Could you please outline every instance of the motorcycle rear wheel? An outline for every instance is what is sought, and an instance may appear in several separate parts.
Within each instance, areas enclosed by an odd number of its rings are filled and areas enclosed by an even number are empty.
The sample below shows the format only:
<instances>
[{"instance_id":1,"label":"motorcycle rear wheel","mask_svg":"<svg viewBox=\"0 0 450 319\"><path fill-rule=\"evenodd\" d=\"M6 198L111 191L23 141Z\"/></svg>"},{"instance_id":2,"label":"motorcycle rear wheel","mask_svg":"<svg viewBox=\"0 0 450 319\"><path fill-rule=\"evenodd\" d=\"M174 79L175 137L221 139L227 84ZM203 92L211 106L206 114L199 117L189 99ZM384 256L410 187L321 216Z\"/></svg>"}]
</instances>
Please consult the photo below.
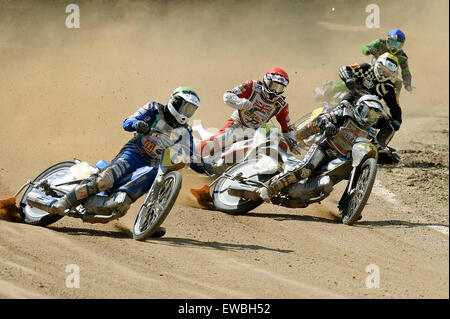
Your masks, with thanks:
<instances>
[{"instance_id":1,"label":"motorcycle rear wheel","mask_svg":"<svg viewBox=\"0 0 450 319\"><path fill-rule=\"evenodd\" d=\"M356 182L356 190L345 202L342 213L342 222L347 225L351 225L356 222L359 218L369 198L375 181L377 168L377 161L373 158L368 158L362 165L357 176L355 176Z\"/></svg>"},{"instance_id":2,"label":"motorcycle rear wheel","mask_svg":"<svg viewBox=\"0 0 450 319\"><path fill-rule=\"evenodd\" d=\"M221 178L216 184L213 190L212 196L214 205L217 210L224 212L231 215L239 215L247 213L252 210L259 206L263 203L263 200L253 201L249 199L239 198L229 195L227 192L230 180L225 178ZM245 171L245 166L251 165L255 163L258 159L252 159L250 160L241 162L236 164L231 167L225 172L229 175L233 175L240 171ZM267 180L263 180L259 177L259 182L264 182Z\"/></svg>"},{"instance_id":3,"label":"motorcycle rear wheel","mask_svg":"<svg viewBox=\"0 0 450 319\"><path fill-rule=\"evenodd\" d=\"M32 207L27 204L26 200L28 193L32 191L35 187L31 185L26 189L20 201L19 205L19 209L22 219L28 224L39 226L46 226L51 224L57 221L64 216L59 215L51 214L42 210ZM57 178L58 175L64 176L67 172L76 162L70 161L66 161L64 162L58 163L50 167L37 176L32 182L37 183L45 179L50 179Z\"/></svg>"},{"instance_id":4,"label":"motorcycle rear wheel","mask_svg":"<svg viewBox=\"0 0 450 319\"><path fill-rule=\"evenodd\" d=\"M146 208L146 203L143 204L136 218L133 228L133 238L142 241L149 237L159 229L159 227L164 221L170 212L177 198L181 188L182 180L181 174L177 171L173 171L164 176L163 186L159 190L157 205L152 205Z\"/></svg>"}]
</instances>

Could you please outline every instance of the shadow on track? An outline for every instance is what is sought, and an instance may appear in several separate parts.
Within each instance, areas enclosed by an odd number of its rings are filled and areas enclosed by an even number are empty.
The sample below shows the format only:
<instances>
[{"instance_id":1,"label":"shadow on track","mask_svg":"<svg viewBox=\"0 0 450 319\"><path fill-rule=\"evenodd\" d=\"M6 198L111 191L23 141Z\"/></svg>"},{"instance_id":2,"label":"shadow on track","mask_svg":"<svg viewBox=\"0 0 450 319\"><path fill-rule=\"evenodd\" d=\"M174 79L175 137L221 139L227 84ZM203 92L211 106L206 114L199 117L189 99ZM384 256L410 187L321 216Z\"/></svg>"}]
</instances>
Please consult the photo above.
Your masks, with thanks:
<instances>
[{"instance_id":1,"label":"shadow on track","mask_svg":"<svg viewBox=\"0 0 450 319\"><path fill-rule=\"evenodd\" d=\"M331 219L317 216L305 215L292 214L280 213L248 213L242 216L245 216L263 218L271 218L277 221L293 220L313 222L331 223L335 224L337 223L341 223L339 217L330 214L330 218L334 218L335 219Z\"/></svg>"},{"instance_id":2,"label":"shadow on track","mask_svg":"<svg viewBox=\"0 0 450 319\"><path fill-rule=\"evenodd\" d=\"M438 223L415 222L411 222L403 220L382 220L376 221L364 220L364 215L362 220L357 222L350 227L363 227L367 228L386 227L399 227L406 228L435 226L440 227L449 227L449 225ZM310 222L315 222L337 224L341 224L340 217L332 215L335 219L330 219L316 216L306 215L289 214L269 213L248 213L244 216L264 218L271 218L277 221L294 220Z\"/></svg>"},{"instance_id":3,"label":"shadow on track","mask_svg":"<svg viewBox=\"0 0 450 319\"><path fill-rule=\"evenodd\" d=\"M273 251L283 253L290 253L294 250L279 249L266 247L259 245L232 243L227 243L215 241L204 241L188 238L166 237L161 238L150 238L143 242L145 243L175 246L199 247L215 249L227 251L250 250L262 250ZM52 230L74 236L94 236L115 238L119 239L124 238L132 239L132 233L128 229L115 226L120 230L116 231L110 231L90 229L67 227L46 227Z\"/></svg>"},{"instance_id":4,"label":"shadow on track","mask_svg":"<svg viewBox=\"0 0 450 319\"><path fill-rule=\"evenodd\" d=\"M99 237L122 238L132 238L132 233L128 230L124 228L118 228L118 231L111 231L91 229L86 228L62 227L55 227L51 226L47 228L57 232L65 233L69 235L78 236L95 236Z\"/></svg>"},{"instance_id":5,"label":"shadow on track","mask_svg":"<svg viewBox=\"0 0 450 319\"><path fill-rule=\"evenodd\" d=\"M174 246L200 247L208 248L227 251L250 250L264 250L277 252L284 253L288 253L295 252L292 250L280 249L274 248L270 248L259 245L244 244L234 243L227 243L215 241L202 241L194 239L186 238L166 237L156 239L152 239L148 242L152 244L158 244Z\"/></svg>"}]
</instances>

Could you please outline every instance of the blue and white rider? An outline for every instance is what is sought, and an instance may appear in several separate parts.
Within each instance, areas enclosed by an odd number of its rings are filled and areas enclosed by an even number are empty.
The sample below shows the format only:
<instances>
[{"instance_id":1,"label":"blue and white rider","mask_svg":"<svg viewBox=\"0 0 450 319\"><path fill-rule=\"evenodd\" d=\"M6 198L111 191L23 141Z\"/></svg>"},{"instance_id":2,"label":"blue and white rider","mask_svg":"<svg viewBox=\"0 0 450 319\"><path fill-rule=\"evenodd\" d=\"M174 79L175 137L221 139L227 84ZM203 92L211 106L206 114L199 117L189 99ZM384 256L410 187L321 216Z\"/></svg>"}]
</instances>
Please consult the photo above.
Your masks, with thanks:
<instances>
[{"instance_id":1,"label":"blue and white rider","mask_svg":"<svg viewBox=\"0 0 450 319\"><path fill-rule=\"evenodd\" d=\"M191 159L190 167L197 172L202 173L206 171L211 173L213 169L211 165L202 162L201 157L195 153L193 139L192 130L187 121L195 112L200 105L199 97L194 90L188 87L179 87L172 92L167 105L152 101L138 109L134 114L123 121L123 128L130 132L138 132L122 148L111 164L98 173L91 175L87 182L79 185L52 205L49 213L56 214L64 214L66 210L79 205L87 198L98 193L109 189L116 185L125 176L143 167L150 166L155 168L141 182L146 184L140 189L148 189L155 179L162 152L169 146L180 146ZM122 204L123 209L127 210L130 204L143 194L142 190L140 193L126 194Z\"/></svg>"}]
</instances>

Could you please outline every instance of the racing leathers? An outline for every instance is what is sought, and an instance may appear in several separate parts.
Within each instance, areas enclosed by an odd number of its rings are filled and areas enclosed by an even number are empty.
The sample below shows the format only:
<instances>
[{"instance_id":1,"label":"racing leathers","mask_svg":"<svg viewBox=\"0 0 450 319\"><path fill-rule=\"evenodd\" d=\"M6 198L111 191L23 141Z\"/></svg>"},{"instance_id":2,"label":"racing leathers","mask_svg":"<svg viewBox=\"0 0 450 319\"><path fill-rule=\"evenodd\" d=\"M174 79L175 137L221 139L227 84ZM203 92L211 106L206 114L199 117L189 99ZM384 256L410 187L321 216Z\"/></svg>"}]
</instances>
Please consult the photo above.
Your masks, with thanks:
<instances>
[{"instance_id":1,"label":"racing leathers","mask_svg":"<svg viewBox=\"0 0 450 319\"><path fill-rule=\"evenodd\" d=\"M405 52L401 49L393 53L388 50L385 39L377 39L366 45L362 49L362 53L366 55L372 55L376 58L383 54L387 52L392 53L396 57L401 68L402 79L406 90L408 91L412 91L411 78L412 78L408 63L408 58ZM397 89L397 93L398 95L402 86L402 81L398 79L395 84Z\"/></svg>"},{"instance_id":2,"label":"racing leathers","mask_svg":"<svg viewBox=\"0 0 450 319\"><path fill-rule=\"evenodd\" d=\"M166 148L179 146L179 150L189 157L191 161L190 167L197 172L202 173L206 170L210 169L210 165L202 162L201 157L194 153L192 129L188 124L180 125L176 127L170 126L164 117L162 104L152 101L137 110L134 114L123 121L123 130L136 133L122 148L113 160L110 165L98 172L91 175L86 182L78 186L55 203L52 207L52 213L62 214L67 209L81 204L85 199L102 191L107 190L122 181L124 177L143 167L149 166L153 167L150 173L145 175L143 179L132 181L139 184L135 193L127 193L121 206L124 211L128 210L129 205L145 193L151 186L156 176L162 153Z\"/></svg>"},{"instance_id":3,"label":"racing leathers","mask_svg":"<svg viewBox=\"0 0 450 319\"><path fill-rule=\"evenodd\" d=\"M402 113L395 85L390 81L381 82L376 79L373 66L367 63L359 65L344 66L339 71L340 78L345 82L350 91L344 98L352 103L353 102L352 98L356 100L360 94L366 93L378 96L378 97L384 101L389 110L391 117L391 123L395 131L398 131L402 122ZM381 118L375 127L382 129L386 127L384 118ZM379 141L380 143L384 143L384 141Z\"/></svg>"},{"instance_id":4,"label":"racing leathers","mask_svg":"<svg viewBox=\"0 0 450 319\"><path fill-rule=\"evenodd\" d=\"M296 154L300 153L300 149L296 142L293 129L290 122L288 104L284 96L275 97L272 101L265 99L262 93L263 82L255 80L249 80L231 90L227 91L223 97L225 103L235 109L230 118L222 129L210 138L203 141L197 146L203 157L210 156L218 156L227 147L238 141L251 138L257 128L268 122L274 115L281 126L283 134L292 152Z\"/></svg>"},{"instance_id":5,"label":"racing leathers","mask_svg":"<svg viewBox=\"0 0 450 319\"><path fill-rule=\"evenodd\" d=\"M373 66L367 63L359 64L344 66L339 69L339 75L344 84L346 84L350 91L344 95L342 102L337 105L344 103L347 106L352 106L358 99L363 93L375 95L384 100L392 118L390 122L395 131L399 130L402 122L402 112L396 92L395 85L390 81L381 82L377 80L373 70ZM317 129L311 121L301 126L296 132L296 137L299 142L300 146L303 146L301 142L313 134L317 133ZM378 141L381 146L385 147L389 141L384 139L390 136L386 131L391 129L386 119L383 116L374 127L380 129Z\"/></svg>"},{"instance_id":6,"label":"racing leathers","mask_svg":"<svg viewBox=\"0 0 450 319\"><path fill-rule=\"evenodd\" d=\"M261 198L267 202L270 202L270 198L283 189L308 177L317 169L336 158L342 157L346 157L348 151L352 150L355 140L359 137L368 137L368 131L361 128L353 117L353 113L352 109L342 106L320 116L313 121L313 125L321 132L327 132L320 139L311 146L300 164L285 172L279 174L274 177L268 182L266 187L259 188L258 192Z\"/></svg>"}]
</instances>

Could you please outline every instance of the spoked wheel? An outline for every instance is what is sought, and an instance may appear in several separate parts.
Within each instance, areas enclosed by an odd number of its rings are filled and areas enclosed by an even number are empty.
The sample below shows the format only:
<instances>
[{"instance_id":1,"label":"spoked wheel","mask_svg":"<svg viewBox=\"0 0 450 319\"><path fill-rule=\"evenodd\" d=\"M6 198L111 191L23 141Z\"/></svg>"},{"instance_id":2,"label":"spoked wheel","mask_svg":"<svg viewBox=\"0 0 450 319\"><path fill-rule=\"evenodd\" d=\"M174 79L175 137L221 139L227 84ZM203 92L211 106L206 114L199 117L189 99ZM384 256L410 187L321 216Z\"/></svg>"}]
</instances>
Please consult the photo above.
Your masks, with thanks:
<instances>
[{"instance_id":1,"label":"spoked wheel","mask_svg":"<svg viewBox=\"0 0 450 319\"><path fill-rule=\"evenodd\" d=\"M26 202L26 199L29 192L34 191L40 192L33 186L29 186L26 190L20 201L20 214L24 221L28 224L40 226L46 226L55 222L64 216L50 214L47 212L34 207L29 206ZM34 179L34 183L36 184L46 179L50 185L53 185L73 180L72 174L68 170L76 163L72 161L67 161L56 164L47 169ZM65 188L68 191L75 186L60 187ZM61 194L56 194L60 197L63 196L62 192Z\"/></svg>"},{"instance_id":2,"label":"spoked wheel","mask_svg":"<svg viewBox=\"0 0 450 319\"><path fill-rule=\"evenodd\" d=\"M376 168L377 163L374 158L369 158L362 165L356 180L356 187L355 191L346 201L344 205L342 222L345 224L350 225L357 221L359 218L363 209L365 206L369 197L375 180L377 167Z\"/></svg>"},{"instance_id":3,"label":"spoked wheel","mask_svg":"<svg viewBox=\"0 0 450 319\"><path fill-rule=\"evenodd\" d=\"M133 238L137 240L144 240L154 233L164 221L170 212L177 198L181 188L182 178L180 172L174 171L167 174L164 178L163 185L159 188L157 199L154 201L145 202L142 206L137 216L133 229ZM152 193L148 198L153 198Z\"/></svg>"},{"instance_id":4,"label":"spoked wheel","mask_svg":"<svg viewBox=\"0 0 450 319\"><path fill-rule=\"evenodd\" d=\"M233 215L244 214L259 206L263 203L263 200L253 201L252 200L238 197L228 194L228 188L234 182L226 178L221 178L215 185L212 196L214 204L217 210ZM241 173L244 178L258 173L261 169L257 164L259 159L257 158L236 164L228 169L225 173L232 176ZM265 180L261 175L253 177L260 182L265 182L271 177L265 176Z\"/></svg>"}]
</instances>

